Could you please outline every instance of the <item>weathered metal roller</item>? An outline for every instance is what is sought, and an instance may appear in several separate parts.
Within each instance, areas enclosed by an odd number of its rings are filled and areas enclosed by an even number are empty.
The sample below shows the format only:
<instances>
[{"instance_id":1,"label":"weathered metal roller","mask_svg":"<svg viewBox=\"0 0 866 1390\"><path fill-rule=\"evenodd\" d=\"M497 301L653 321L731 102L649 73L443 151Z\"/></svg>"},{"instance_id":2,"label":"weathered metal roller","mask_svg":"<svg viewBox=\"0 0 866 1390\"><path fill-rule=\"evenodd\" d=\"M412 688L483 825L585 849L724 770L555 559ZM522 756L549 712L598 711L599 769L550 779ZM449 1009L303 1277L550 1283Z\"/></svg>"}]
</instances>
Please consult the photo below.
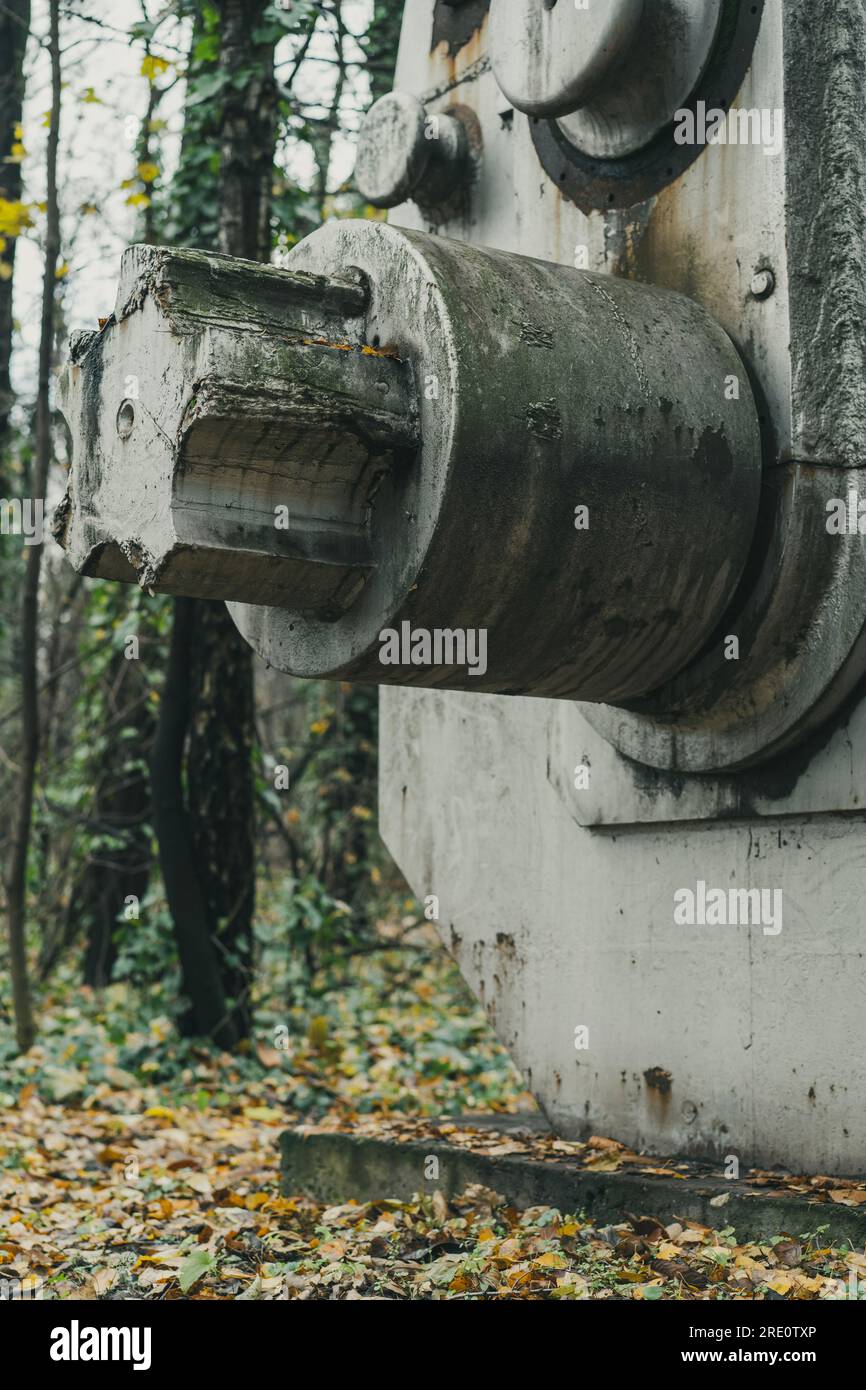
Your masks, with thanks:
<instances>
[{"instance_id":1,"label":"weathered metal roller","mask_svg":"<svg viewBox=\"0 0 866 1390\"><path fill-rule=\"evenodd\" d=\"M376 223L332 222L294 249L286 271L193 252L134 248L125 255L116 312L101 333L76 346L62 396L74 443L72 472L56 530L73 564L86 573L139 582L155 591L225 598L243 635L275 667L298 675L616 702L647 694L675 676L713 636L744 570L757 515L761 467L758 419L745 370L729 338L698 305L679 294ZM476 660L469 662L453 634L477 634Z\"/></svg>"}]
</instances>

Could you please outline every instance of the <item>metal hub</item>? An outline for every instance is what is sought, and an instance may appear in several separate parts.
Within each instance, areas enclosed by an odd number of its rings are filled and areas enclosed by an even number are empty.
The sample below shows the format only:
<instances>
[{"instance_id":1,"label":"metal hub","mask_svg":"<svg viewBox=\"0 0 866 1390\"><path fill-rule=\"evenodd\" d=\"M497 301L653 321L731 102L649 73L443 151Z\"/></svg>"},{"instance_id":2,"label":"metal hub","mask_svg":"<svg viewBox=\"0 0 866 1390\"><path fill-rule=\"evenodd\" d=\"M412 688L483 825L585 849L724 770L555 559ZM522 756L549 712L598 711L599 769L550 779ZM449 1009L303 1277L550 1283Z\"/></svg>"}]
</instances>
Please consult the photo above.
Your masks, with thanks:
<instances>
[{"instance_id":1,"label":"metal hub","mask_svg":"<svg viewBox=\"0 0 866 1390\"><path fill-rule=\"evenodd\" d=\"M644 0L610 0L581 9L563 0L493 0L490 23L490 49L492 66L500 87L517 109L531 115L549 118L571 114L600 90L614 67L633 46L644 10Z\"/></svg>"},{"instance_id":2,"label":"metal hub","mask_svg":"<svg viewBox=\"0 0 866 1390\"><path fill-rule=\"evenodd\" d=\"M365 116L360 133L355 174L358 190L375 207L392 208L411 198L434 206L445 200L459 188L469 168L467 135L459 119L448 113L428 114L419 100L411 95L393 92L377 101Z\"/></svg>"},{"instance_id":3,"label":"metal hub","mask_svg":"<svg viewBox=\"0 0 866 1390\"><path fill-rule=\"evenodd\" d=\"M580 151L596 159L618 159L643 149L670 123L676 112L687 104L706 69L717 38L724 0L655 0L642 6L642 13L620 64L601 87L594 89L581 104L559 120L560 129ZM586 12L574 11L560 4L575 24Z\"/></svg>"}]
</instances>

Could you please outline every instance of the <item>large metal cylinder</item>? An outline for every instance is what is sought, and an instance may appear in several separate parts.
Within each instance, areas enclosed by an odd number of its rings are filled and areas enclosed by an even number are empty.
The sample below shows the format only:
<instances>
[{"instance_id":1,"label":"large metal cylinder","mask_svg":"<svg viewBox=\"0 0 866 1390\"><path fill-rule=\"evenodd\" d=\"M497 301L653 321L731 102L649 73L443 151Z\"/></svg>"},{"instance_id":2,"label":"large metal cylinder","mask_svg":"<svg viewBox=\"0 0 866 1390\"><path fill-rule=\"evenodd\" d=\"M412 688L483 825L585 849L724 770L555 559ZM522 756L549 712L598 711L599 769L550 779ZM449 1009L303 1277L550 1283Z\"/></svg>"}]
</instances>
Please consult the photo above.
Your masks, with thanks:
<instances>
[{"instance_id":1,"label":"large metal cylinder","mask_svg":"<svg viewBox=\"0 0 866 1390\"><path fill-rule=\"evenodd\" d=\"M244 635L270 664L294 674L612 702L651 691L681 669L712 635L741 576L755 525L760 478L758 418L746 374L731 341L700 307L679 294L379 224L337 221L308 238L291 256L292 267L328 275L347 265L361 270L369 286L367 341L413 365L422 443L414 460L386 473L370 501L369 533L374 563L352 606L334 622L302 618L288 595L281 607L230 606ZM436 633L485 634L486 662L451 664L436 660Z\"/></svg>"}]
</instances>

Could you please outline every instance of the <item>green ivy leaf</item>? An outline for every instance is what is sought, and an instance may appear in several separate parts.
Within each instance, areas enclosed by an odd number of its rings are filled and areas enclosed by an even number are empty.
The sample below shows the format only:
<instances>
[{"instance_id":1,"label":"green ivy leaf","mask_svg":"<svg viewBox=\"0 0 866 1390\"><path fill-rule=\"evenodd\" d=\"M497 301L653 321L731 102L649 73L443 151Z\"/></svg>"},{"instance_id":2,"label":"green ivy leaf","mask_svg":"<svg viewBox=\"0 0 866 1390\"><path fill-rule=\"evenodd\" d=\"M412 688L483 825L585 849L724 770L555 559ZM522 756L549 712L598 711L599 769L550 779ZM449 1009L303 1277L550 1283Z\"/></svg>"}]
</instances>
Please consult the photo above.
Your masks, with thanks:
<instances>
[{"instance_id":1,"label":"green ivy leaf","mask_svg":"<svg viewBox=\"0 0 866 1390\"><path fill-rule=\"evenodd\" d=\"M198 1247L190 1253L181 1266L178 1276L181 1291L185 1294L207 1273L215 1269L217 1265L216 1257L204 1247Z\"/></svg>"}]
</instances>

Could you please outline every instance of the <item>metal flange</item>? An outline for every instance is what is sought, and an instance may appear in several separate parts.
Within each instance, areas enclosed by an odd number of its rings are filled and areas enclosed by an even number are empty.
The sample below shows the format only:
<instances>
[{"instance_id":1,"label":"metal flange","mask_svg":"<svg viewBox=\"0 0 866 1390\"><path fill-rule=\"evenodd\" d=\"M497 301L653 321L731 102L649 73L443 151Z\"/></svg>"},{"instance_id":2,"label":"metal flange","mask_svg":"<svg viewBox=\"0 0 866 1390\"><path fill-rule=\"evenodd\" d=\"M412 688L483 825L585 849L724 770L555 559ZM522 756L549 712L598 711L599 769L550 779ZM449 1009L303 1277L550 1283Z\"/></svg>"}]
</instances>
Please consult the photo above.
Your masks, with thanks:
<instances>
[{"instance_id":1,"label":"metal flange","mask_svg":"<svg viewBox=\"0 0 866 1390\"><path fill-rule=\"evenodd\" d=\"M695 112L702 100L707 108L726 110L735 100L748 71L763 18L764 1L722 0L718 25L714 29L711 11L707 31L694 24L687 32L691 40L683 46L679 90L673 93L678 67L666 49L662 21L667 0L653 0L641 25L651 27L626 58L614 76L582 110L560 119L530 118L530 132L540 162L557 189L584 212L629 208L651 197L675 181L706 149L706 145L677 142L675 114L678 109ZM657 88L645 87L650 73L657 74ZM656 55L652 65L644 55L655 45ZM682 93L701 68L691 92ZM668 93L657 102L653 93ZM637 96L642 83L644 95Z\"/></svg>"}]
</instances>

